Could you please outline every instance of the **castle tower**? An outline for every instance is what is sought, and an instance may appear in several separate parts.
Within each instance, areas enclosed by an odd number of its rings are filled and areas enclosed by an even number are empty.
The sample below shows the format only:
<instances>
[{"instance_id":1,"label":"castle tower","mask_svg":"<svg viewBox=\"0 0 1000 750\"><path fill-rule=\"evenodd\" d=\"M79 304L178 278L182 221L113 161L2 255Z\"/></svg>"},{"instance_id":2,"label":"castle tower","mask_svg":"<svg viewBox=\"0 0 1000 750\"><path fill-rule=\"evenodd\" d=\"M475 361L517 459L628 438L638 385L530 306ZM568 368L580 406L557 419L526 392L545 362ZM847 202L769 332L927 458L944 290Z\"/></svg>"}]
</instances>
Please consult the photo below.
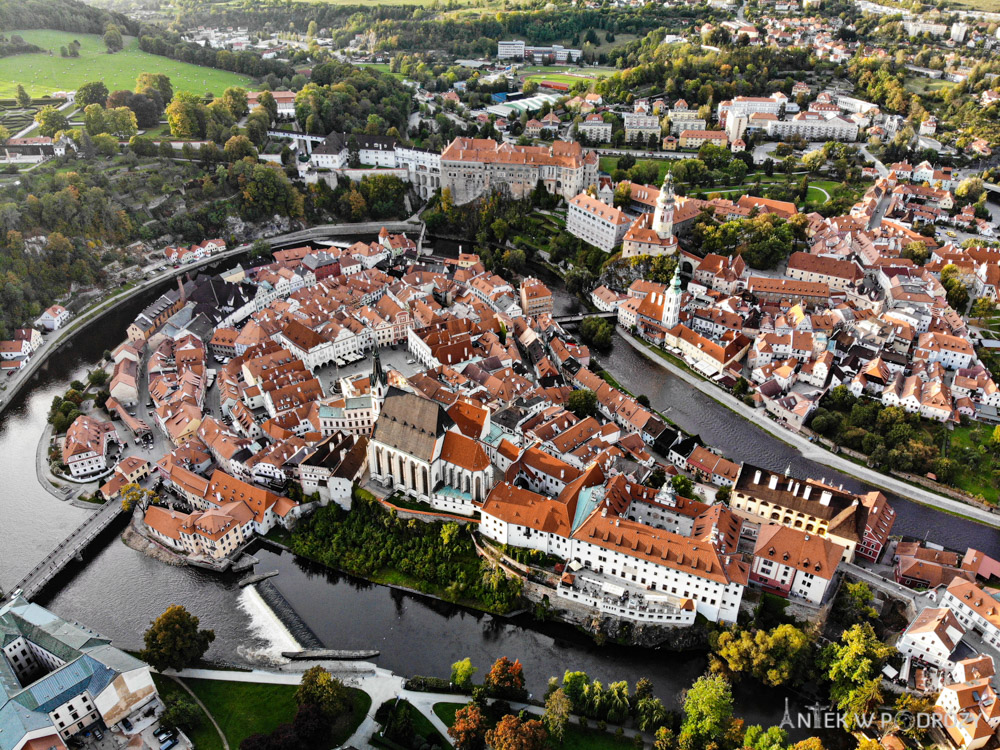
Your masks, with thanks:
<instances>
[{"instance_id":1,"label":"castle tower","mask_svg":"<svg viewBox=\"0 0 1000 750\"><path fill-rule=\"evenodd\" d=\"M671 288L667 293L663 309L663 323L669 329L674 328L679 322L679 315L681 304L681 282L679 269L675 268L672 281Z\"/></svg>"},{"instance_id":2,"label":"castle tower","mask_svg":"<svg viewBox=\"0 0 1000 750\"><path fill-rule=\"evenodd\" d=\"M668 172L665 178L658 197L653 219L652 229L662 241L673 236L673 222L675 203L672 175Z\"/></svg>"}]
</instances>

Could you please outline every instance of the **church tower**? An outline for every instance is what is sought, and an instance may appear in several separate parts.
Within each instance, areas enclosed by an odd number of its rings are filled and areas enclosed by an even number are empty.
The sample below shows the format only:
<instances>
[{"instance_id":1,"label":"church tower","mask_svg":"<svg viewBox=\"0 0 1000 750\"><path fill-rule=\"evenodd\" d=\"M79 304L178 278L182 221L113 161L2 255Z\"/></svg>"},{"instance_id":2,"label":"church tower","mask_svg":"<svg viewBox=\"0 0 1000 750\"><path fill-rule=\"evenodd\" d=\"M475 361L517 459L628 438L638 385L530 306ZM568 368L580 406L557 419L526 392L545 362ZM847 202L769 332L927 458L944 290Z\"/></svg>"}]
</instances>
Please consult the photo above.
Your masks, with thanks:
<instances>
[{"instance_id":1,"label":"church tower","mask_svg":"<svg viewBox=\"0 0 1000 750\"><path fill-rule=\"evenodd\" d=\"M381 364L378 346L373 346L372 361L372 370L370 376L370 392L372 397L373 409L376 415L380 412L387 393L388 387L387 377Z\"/></svg>"},{"instance_id":2,"label":"church tower","mask_svg":"<svg viewBox=\"0 0 1000 750\"><path fill-rule=\"evenodd\" d=\"M681 282L679 269L675 268L672 281L671 287L666 294L666 298L663 308L663 323L669 329L674 328L679 322L679 316L681 304Z\"/></svg>"},{"instance_id":3,"label":"church tower","mask_svg":"<svg viewBox=\"0 0 1000 750\"><path fill-rule=\"evenodd\" d=\"M672 175L668 172L665 178L658 197L654 214L652 229L662 241L673 236L673 222L675 203Z\"/></svg>"}]
</instances>

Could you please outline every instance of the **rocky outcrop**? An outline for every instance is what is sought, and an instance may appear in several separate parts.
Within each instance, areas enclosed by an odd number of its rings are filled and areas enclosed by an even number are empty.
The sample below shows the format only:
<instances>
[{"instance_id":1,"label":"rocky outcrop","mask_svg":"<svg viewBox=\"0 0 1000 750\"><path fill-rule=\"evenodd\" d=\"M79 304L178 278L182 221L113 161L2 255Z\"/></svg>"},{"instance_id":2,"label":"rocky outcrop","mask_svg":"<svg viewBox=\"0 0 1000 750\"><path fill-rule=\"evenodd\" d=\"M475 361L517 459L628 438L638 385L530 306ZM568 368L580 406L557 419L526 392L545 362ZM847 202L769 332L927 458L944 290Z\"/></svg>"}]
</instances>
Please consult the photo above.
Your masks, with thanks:
<instances>
[{"instance_id":1,"label":"rocky outcrop","mask_svg":"<svg viewBox=\"0 0 1000 750\"><path fill-rule=\"evenodd\" d=\"M595 615L580 625L585 631L592 634L598 643L612 642L624 645L663 649L675 651L709 650L709 631L705 621L699 621L688 627L674 627L638 623L614 617Z\"/></svg>"}]
</instances>

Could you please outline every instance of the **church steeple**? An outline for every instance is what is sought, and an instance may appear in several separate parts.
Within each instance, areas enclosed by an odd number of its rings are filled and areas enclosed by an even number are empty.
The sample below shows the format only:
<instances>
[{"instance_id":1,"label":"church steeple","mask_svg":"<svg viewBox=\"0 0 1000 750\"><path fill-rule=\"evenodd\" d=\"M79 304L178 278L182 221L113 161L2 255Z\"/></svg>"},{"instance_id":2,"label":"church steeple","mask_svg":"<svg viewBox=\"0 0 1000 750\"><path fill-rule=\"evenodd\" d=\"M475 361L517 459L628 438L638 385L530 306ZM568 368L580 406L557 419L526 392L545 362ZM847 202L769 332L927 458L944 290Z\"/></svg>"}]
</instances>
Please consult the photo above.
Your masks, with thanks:
<instances>
[{"instance_id":1,"label":"church steeple","mask_svg":"<svg viewBox=\"0 0 1000 750\"><path fill-rule=\"evenodd\" d=\"M372 395L381 402L385 397L388 386L387 377L381 364L378 346L373 346L372 361L372 369L370 377L370 386Z\"/></svg>"},{"instance_id":2,"label":"church steeple","mask_svg":"<svg viewBox=\"0 0 1000 750\"><path fill-rule=\"evenodd\" d=\"M656 203L652 228L661 240L671 238L673 234L673 220L675 205L673 182L671 173L667 172Z\"/></svg>"}]
</instances>

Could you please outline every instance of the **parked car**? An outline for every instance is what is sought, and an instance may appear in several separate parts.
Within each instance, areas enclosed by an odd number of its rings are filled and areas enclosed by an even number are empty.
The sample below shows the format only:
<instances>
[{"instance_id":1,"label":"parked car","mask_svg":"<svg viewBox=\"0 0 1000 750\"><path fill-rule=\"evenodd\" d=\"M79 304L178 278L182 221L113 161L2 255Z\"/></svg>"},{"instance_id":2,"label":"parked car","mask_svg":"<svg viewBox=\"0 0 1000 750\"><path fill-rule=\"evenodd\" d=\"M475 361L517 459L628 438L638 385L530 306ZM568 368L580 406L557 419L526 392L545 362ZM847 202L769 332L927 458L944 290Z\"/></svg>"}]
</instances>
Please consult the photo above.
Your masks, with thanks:
<instances>
[{"instance_id":1,"label":"parked car","mask_svg":"<svg viewBox=\"0 0 1000 750\"><path fill-rule=\"evenodd\" d=\"M103 733L100 728L96 728L92 731L94 735L97 740L102 740L104 736Z\"/></svg>"}]
</instances>

